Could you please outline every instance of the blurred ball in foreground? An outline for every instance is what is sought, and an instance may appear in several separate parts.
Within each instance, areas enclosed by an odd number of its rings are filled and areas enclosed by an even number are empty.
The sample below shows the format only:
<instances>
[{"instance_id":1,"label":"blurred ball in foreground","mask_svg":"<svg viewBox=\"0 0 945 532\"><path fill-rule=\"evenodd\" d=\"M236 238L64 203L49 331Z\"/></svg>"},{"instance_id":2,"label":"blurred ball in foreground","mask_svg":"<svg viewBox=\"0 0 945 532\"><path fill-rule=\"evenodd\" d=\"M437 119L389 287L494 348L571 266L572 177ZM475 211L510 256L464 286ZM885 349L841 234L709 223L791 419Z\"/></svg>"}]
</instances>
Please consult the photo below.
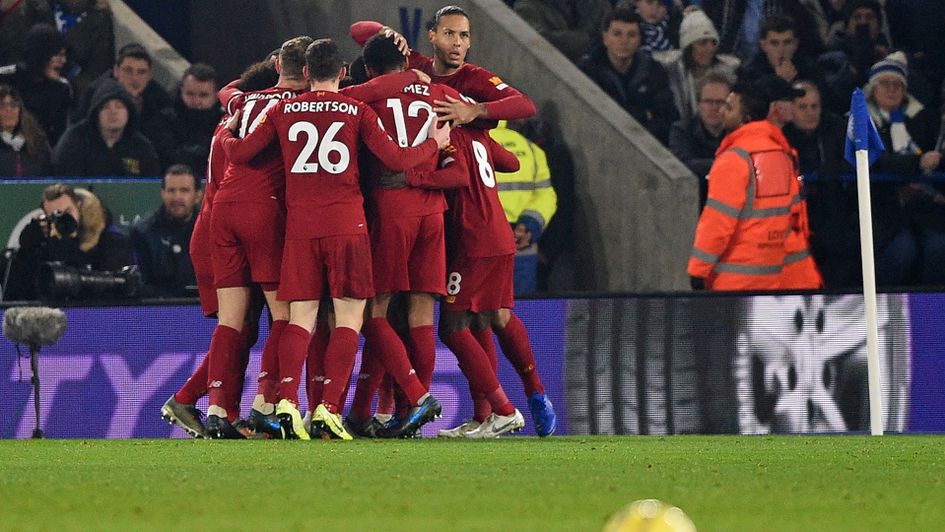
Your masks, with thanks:
<instances>
[{"instance_id":1,"label":"blurred ball in foreground","mask_svg":"<svg viewBox=\"0 0 945 532\"><path fill-rule=\"evenodd\" d=\"M679 507L672 506L655 499L646 499L636 501L614 514L604 527L603 532L695 532L696 528L694 524Z\"/></svg>"}]
</instances>

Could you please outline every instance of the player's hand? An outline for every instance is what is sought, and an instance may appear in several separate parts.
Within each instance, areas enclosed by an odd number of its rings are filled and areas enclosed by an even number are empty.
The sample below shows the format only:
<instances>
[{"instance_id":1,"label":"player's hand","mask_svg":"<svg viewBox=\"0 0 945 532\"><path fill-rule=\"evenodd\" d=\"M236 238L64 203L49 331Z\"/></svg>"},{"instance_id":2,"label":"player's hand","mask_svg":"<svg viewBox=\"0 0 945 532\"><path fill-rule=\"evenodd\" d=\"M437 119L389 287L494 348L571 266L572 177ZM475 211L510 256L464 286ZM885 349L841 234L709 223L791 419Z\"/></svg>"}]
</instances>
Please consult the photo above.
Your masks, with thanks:
<instances>
[{"instance_id":1,"label":"player's hand","mask_svg":"<svg viewBox=\"0 0 945 532\"><path fill-rule=\"evenodd\" d=\"M419 81L429 84L432 82L431 77L424 72L420 70L416 69L411 69L417 76Z\"/></svg>"},{"instance_id":2,"label":"player's hand","mask_svg":"<svg viewBox=\"0 0 945 532\"><path fill-rule=\"evenodd\" d=\"M230 118L225 125L232 133L236 134L238 130L239 126L242 109L238 109Z\"/></svg>"},{"instance_id":3,"label":"player's hand","mask_svg":"<svg viewBox=\"0 0 945 532\"><path fill-rule=\"evenodd\" d=\"M404 56L408 56L410 52L409 44L407 42L404 36L391 28L387 26L383 26L379 31L379 33L392 40Z\"/></svg>"},{"instance_id":4,"label":"player's hand","mask_svg":"<svg viewBox=\"0 0 945 532\"><path fill-rule=\"evenodd\" d=\"M451 130L450 125L441 119L440 118L429 136L436 141L439 149L443 149L450 145L450 132Z\"/></svg>"},{"instance_id":5,"label":"player's hand","mask_svg":"<svg viewBox=\"0 0 945 532\"><path fill-rule=\"evenodd\" d=\"M447 101L438 100L434 100L435 110L439 116L440 120L452 121L457 125L467 124L479 118L486 118L485 108L480 104L468 104L447 94Z\"/></svg>"}]
</instances>

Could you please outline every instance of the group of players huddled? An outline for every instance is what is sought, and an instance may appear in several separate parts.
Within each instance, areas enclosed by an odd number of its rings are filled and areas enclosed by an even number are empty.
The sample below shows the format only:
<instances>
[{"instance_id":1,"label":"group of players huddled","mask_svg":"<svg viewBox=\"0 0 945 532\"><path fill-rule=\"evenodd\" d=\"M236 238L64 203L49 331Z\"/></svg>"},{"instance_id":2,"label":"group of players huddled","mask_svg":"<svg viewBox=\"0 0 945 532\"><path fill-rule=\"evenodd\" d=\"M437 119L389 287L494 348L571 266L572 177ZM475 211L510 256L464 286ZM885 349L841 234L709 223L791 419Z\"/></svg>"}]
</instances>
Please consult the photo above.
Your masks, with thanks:
<instances>
[{"instance_id":1,"label":"group of players huddled","mask_svg":"<svg viewBox=\"0 0 945 532\"><path fill-rule=\"evenodd\" d=\"M434 306L441 297L438 337L452 350L469 382L475 414L472 420L438 434L442 437L491 438L523 428L525 421L498 383L494 336L522 379L538 436L554 433L556 416L538 375L527 332L512 309L514 239L497 194L495 171L517 171L519 161L487 134L498 120L527 118L536 111L530 99L485 69L464 62L471 40L469 16L459 7L446 6L437 12L428 35L434 51L433 59L411 50L401 35L377 22L355 22L350 32L364 51L349 71L335 42L296 36L219 93L228 113L214 134L204 200L192 237L191 252L205 314L219 319L206 357L184 386L162 406L162 416L195 437L223 438L348 439L355 437L401 438L418 436L420 427L441 415L441 404L429 393L435 364ZM257 391L247 420L240 418L239 402L250 347L255 344L263 301L272 320L261 360ZM366 337L353 405L344 420L341 416L361 333ZM304 365L308 410L304 417L297 406ZM210 396L205 426L195 402L205 394Z\"/></svg>"}]
</instances>

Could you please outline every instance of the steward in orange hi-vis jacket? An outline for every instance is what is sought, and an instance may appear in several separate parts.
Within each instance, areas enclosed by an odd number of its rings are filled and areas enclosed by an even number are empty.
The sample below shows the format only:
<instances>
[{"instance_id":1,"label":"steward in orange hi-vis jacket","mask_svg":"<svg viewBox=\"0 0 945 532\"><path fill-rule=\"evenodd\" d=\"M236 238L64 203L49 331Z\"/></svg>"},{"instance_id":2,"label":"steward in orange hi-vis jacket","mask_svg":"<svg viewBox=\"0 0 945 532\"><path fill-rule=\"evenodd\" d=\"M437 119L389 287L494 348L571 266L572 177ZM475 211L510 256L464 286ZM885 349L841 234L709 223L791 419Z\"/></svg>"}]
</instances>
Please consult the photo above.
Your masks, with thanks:
<instances>
[{"instance_id":1,"label":"steward in orange hi-vis jacket","mask_svg":"<svg viewBox=\"0 0 945 532\"><path fill-rule=\"evenodd\" d=\"M786 253L780 280L780 288L786 290L811 290L824 288L824 281L810 251L810 233L806 201L802 200L794 205L794 211L791 218L791 231L785 243L785 249Z\"/></svg>"},{"instance_id":2,"label":"steward in orange hi-vis jacket","mask_svg":"<svg viewBox=\"0 0 945 532\"><path fill-rule=\"evenodd\" d=\"M794 152L778 126L767 120L757 120L744 124L723 139L709 174L708 200L697 226L695 240L687 271L691 277L704 280L705 288L713 290L776 290L781 288L781 273L787 254L785 243L792 228L792 215L797 213L800 200L798 174Z\"/></svg>"}]
</instances>

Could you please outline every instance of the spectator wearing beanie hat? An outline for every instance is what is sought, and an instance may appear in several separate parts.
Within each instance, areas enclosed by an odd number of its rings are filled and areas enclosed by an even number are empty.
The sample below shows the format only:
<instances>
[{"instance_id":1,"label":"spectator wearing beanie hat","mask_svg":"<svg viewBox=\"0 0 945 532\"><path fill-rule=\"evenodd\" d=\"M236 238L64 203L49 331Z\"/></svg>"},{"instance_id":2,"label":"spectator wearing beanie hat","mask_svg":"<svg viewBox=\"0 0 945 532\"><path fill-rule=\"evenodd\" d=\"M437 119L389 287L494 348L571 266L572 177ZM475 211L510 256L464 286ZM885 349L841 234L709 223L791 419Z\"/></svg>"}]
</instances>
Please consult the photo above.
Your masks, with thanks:
<instances>
[{"instance_id":1,"label":"spectator wearing beanie hat","mask_svg":"<svg viewBox=\"0 0 945 532\"><path fill-rule=\"evenodd\" d=\"M939 282L945 277L945 227L945 214L942 207L945 200L941 186L924 183L898 181L890 183L879 181L871 184L874 219L874 235L877 252L876 268L878 284L882 286L900 286L905 284ZM938 121L935 113L909 94L906 56L897 51L872 66L865 90L869 110L886 149L873 166L875 172L895 174L906 179L926 173L942 170L942 154L935 149Z\"/></svg>"},{"instance_id":2,"label":"spectator wearing beanie hat","mask_svg":"<svg viewBox=\"0 0 945 532\"><path fill-rule=\"evenodd\" d=\"M704 12L697 8L693 8L685 14L680 26L680 50L658 53L653 56L662 63L667 72L675 106L682 120L688 120L698 114L698 95L696 89L699 82L709 71L717 71L732 77L739 64L739 60L733 56L718 53L719 36L712 22Z\"/></svg>"},{"instance_id":3,"label":"spectator wearing beanie hat","mask_svg":"<svg viewBox=\"0 0 945 532\"><path fill-rule=\"evenodd\" d=\"M26 37L21 62L0 67L0 83L12 85L22 95L23 103L41 125L50 143L55 143L65 129L68 110L72 100L72 90L69 82L62 77L62 69L66 63L66 40L53 26L46 24L37 24L30 29Z\"/></svg>"},{"instance_id":4,"label":"spectator wearing beanie hat","mask_svg":"<svg viewBox=\"0 0 945 532\"><path fill-rule=\"evenodd\" d=\"M907 68L907 60L903 52L895 52L873 65L869 72L869 79L864 88L872 118L881 132L888 128L889 142L884 141L887 145L887 150L897 154L919 154L933 149L937 130L934 118L919 101L908 93Z\"/></svg>"}]
</instances>

